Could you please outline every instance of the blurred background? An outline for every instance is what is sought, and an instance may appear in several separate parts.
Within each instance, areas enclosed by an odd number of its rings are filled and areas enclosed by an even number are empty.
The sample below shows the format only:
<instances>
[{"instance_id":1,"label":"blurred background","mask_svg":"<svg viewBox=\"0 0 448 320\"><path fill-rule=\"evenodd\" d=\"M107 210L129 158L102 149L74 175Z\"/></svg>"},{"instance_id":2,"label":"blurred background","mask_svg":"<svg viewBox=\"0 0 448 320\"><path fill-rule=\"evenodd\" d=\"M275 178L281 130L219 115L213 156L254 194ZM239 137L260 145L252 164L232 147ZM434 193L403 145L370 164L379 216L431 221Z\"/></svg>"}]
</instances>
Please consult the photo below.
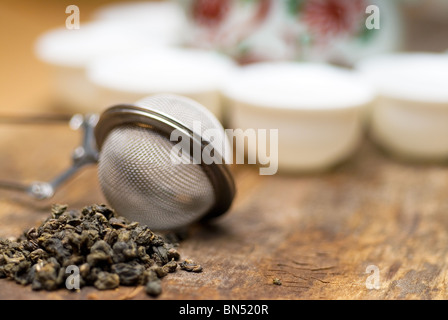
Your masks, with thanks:
<instances>
[{"instance_id":1,"label":"blurred background","mask_svg":"<svg viewBox=\"0 0 448 320\"><path fill-rule=\"evenodd\" d=\"M28 115L43 113L98 113L117 103L133 103L148 95L159 93L175 93L193 98L209 109L225 126L231 128L280 129L278 145L280 171L321 171L335 166L356 152L368 127L377 143L398 156L413 159L436 161L448 159L448 142L437 137L448 135L448 99L444 85L448 71L448 2L442 0L198 0L148 1L82 1L72 2L46 0L38 2L22 0L0 2L0 36L2 47L0 54L0 93L2 100L0 110L3 114ZM72 28L77 19L75 11L66 12L67 6L75 4L79 10L79 28Z\"/></svg>"},{"instance_id":2,"label":"blurred background","mask_svg":"<svg viewBox=\"0 0 448 320\"><path fill-rule=\"evenodd\" d=\"M35 42L42 33L51 29L64 26L67 15L64 11L68 5L75 4L79 6L81 13L81 27L93 19L97 10L105 5L118 4L122 1L90 0L79 0L75 3L66 1L44 0L38 2L29 0L1 0L0 5L0 38L2 50L0 52L0 94L2 102L0 106L0 111L12 111L20 113L48 107L54 92L50 70L48 65L38 60L35 54ZM400 36L393 40L400 42L391 47L385 49L441 52L448 49L448 3L443 0L400 0L395 1L382 1L389 3L392 11L383 13L385 19L392 20L388 33L395 38L395 32L400 32ZM265 8L260 8L257 14L263 18ZM252 56L238 57L249 60L258 58ZM293 7L294 1L289 1ZM255 3L256 1L245 1Z\"/></svg>"}]
</instances>

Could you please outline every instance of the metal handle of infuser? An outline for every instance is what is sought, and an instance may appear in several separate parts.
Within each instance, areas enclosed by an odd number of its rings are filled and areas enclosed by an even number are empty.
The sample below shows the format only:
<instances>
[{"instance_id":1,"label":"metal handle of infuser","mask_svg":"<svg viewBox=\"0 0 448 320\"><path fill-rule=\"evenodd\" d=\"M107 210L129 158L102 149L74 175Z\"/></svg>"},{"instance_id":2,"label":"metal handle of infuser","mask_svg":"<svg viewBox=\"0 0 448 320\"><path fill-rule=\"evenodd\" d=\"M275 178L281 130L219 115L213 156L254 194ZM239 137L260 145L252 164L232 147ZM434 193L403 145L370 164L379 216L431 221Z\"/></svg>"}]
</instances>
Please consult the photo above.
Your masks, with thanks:
<instances>
[{"instance_id":1,"label":"metal handle of infuser","mask_svg":"<svg viewBox=\"0 0 448 320\"><path fill-rule=\"evenodd\" d=\"M42 200L47 199L52 197L57 189L61 185L86 165L93 164L98 162L98 152L96 145L94 134L94 130L99 118L96 114L83 115L77 114L70 118L69 122L72 129L77 130L82 130L82 144L74 150L72 157L72 166L49 182L34 182L29 185L19 183L0 180L0 189L4 189L25 192L36 199ZM1 122L21 124L38 123L51 123L63 121L69 120L64 117L37 117L15 118L8 118L4 117Z\"/></svg>"}]
</instances>

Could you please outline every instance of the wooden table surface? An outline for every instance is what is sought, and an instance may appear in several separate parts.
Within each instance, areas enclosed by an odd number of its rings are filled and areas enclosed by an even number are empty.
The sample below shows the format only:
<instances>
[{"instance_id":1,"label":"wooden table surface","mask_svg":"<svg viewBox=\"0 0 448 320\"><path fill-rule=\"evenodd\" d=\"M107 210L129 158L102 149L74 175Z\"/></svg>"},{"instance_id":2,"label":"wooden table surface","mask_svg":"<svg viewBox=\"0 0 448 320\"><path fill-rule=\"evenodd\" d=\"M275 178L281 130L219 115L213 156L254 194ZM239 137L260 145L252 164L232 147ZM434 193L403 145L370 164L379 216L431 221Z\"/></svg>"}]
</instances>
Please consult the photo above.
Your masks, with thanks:
<instances>
[{"instance_id":1,"label":"wooden table surface","mask_svg":"<svg viewBox=\"0 0 448 320\"><path fill-rule=\"evenodd\" d=\"M192 258L204 266L203 274L192 274L179 271L164 278L162 299L192 298L259 299L371 299L420 298L425 299L448 298L445 290L448 255L448 167L441 166L406 165L389 159L366 141L358 154L350 161L327 174L308 176L260 176L255 168L234 168L239 193L231 211L209 227L194 227L179 249L183 256ZM3 177L24 179L47 179L68 163L71 147L76 145L76 135L64 127L11 129L3 126L0 130L1 167ZM14 193L2 191L0 197L0 236L7 237L16 235L47 217L50 203L67 203L74 208L104 201L98 186L95 167L91 167L61 189L51 202L36 203ZM31 291L30 287L22 287L10 281L0 280L0 299L13 298L121 298L131 296L144 299L145 295L139 288L124 288L114 291L100 292L91 288L83 289L78 293L70 293L63 290L51 293ZM366 268L370 265L378 266L380 273L380 290L366 289ZM281 279L283 286L272 285L273 278Z\"/></svg>"},{"instance_id":2,"label":"wooden table surface","mask_svg":"<svg viewBox=\"0 0 448 320\"><path fill-rule=\"evenodd\" d=\"M238 194L232 209L212 226L192 228L189 238L181 243L179 250L184 258L193 258L204 266L203 274L195 274L179 271L163 279L163 292L161 299L447 299L446 289L448 258L448 166L408 164L397 162L381 152L366 139L357 153L351 160L325 174L289 176L285 175L259 176L255 167L233 167L237 184ZM47 180L69 165L71 152L78 142L78 134L69 130L66 126L17 126L0 125L0 178L25 181ZM12 50L24 49L16 59L24 63L7 63L14 58L11 52L2 52L1 60L3 73L0 84L3 102L0 111L23 113L35 102L33 112L45 110L43 97L48 93L47 75L43 66L34 61L29 50L34 35L56 22L53 15L35 5L30 10L43 13L42 24L35 28L30 27L31 12L19 15L22 6L5 0L0 6L0 21L16 27L24 41L11 44ZM66 203L75 208L105 201L98 187L96 167L86 169L72 181L64 186L51 201L35 202L13 192L0 191L0 237L16 236L47 217L51 203ZM93 288L86 288L74 293L63 290L52 292L36 292L6 280L0 280L0 299L102 299L147 298L142 288L123 287L113 291L98 291ZM380 289L371 291L366 288L366 268L372 265L378 267ZM272 284L273 277L281 279L283 285L277 286ZM17 15L2 15L7 9Z\"/></svg>"}]
</instances>

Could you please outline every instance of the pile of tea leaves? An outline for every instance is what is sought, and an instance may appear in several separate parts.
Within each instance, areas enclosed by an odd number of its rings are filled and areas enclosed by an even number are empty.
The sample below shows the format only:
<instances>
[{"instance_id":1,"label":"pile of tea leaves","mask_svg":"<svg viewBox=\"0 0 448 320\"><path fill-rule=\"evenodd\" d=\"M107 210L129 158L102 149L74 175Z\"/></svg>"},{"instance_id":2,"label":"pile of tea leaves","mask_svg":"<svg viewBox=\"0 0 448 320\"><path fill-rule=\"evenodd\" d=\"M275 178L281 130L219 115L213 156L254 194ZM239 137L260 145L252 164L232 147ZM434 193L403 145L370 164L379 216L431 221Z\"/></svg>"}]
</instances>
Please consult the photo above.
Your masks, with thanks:
<instances>
[{"instance_id":1,"label":"pile of tea leaves","mask_svg":"<svg viewBox=\"0 0 448 320\"><path fill-rule=\"evenodd\" d=\"M161 279L169 273L175 272L178 268L192 272L202 272L202 267L189 259L179 263L180 256L176 248L177 244L167 240L169 238L153 233L147 226L142 226L137 222L129 222L104 205L92 205L80 210L67 210L67 205L53 205L52 216L36 228L32 228L15 241L0 239L0 278L7 278L23 285L31 285L33 290L54 290L67 287L66 282L74 268L79 271L78 282L80 286L94 286L100 290L116 289L119 285L130 286L144 285L148 295L155 296L161 294Z\"/></svg>"}]
</instances>

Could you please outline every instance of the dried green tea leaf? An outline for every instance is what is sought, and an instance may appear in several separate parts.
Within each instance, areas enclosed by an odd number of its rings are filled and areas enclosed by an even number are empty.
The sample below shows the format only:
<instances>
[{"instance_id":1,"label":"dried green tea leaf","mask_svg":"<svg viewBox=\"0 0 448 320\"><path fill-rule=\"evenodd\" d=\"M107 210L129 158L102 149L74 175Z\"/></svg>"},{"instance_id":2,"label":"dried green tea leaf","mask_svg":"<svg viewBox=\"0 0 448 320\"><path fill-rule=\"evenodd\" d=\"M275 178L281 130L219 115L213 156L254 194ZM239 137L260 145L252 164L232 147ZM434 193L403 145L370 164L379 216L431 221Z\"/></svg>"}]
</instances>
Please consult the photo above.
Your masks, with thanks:
<instances>
[{"instance_id":1,"label":"dried green tea leaf","mask_svg":"<svg viewBox=\"0 0 448 320\"><path fill-rule=\"evenodd\" d=\"M97 279L94 284L95 287L100 290L109 290L114 289L118 287L120 283L120 279L118 275L106 272L100 272L97 277Z\"/></svg>"},{"instance_id":2,"label":"dried green tea leaf","mask_svg":"<svg viewBox=\"0 0 448 320\"><path fill-rule=\"evenodd\" d=\"M183 270L190 272L200 273L203 269L202 266L196 263L193 260L187 259L180 263L180 268Z\"/></svg>"},{"instance_id":3,"label":"dried green tea leaf","mask_svg":"<svg viewBox=\"0 0 448 320\"><path fill-rule=\"evenodd\" d=\"M154 280L156 281L151 281L146 284L145 289L146 293L151 296L158 296L160 295L162 291L161 282L160 280Z\"/></svg>"},{"instance_id":4,"label":"dried green tea leaf","mask_svg":"<svg viewBox=\"0 0 448 320\"><path fill-rule=\"evenodd\" d=\"M147 227L135 222L129 222L123 217L117 216L114 211L103 205L92 205L79 210L68 210L67 205L53 205L51 211L51 217L38 226L30 229L15 241L0 239L0 278L7 278L23 285L31 285L33 290L54 290L65 287L65 283L71 273L66 271L68 267L77 266L80 286L94 286L100 290L114 289L120 285L144 285L148 295L159 296L162 290L160 279L177 270L177 261L181 256L174 247L178 244L169 242L170 236L163 237L154 233ZM201 272L203 268L189 259L179 265L184 271ZM171 238L180 239L171 235Z\"/></svg>"}]
</instances>

